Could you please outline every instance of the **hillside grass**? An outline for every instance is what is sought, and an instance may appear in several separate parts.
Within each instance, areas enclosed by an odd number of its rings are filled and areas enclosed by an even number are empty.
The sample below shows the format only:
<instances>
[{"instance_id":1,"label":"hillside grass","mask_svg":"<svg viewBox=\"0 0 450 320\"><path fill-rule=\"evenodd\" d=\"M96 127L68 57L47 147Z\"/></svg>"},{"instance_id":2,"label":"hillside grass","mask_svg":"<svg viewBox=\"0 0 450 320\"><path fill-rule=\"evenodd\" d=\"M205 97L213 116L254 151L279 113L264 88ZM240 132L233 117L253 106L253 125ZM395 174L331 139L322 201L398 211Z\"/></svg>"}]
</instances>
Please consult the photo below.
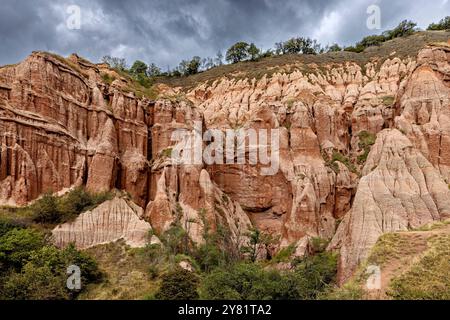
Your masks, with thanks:
<instances>
[{"instance_id":1,"label":"hillside grass","mask_svg":"<svg viewBox=\"0 0 450 320\"><path fill-rule=\"evenodd\" d=\"M450 234L438 235L431 238L428 242L430 249L416 262L413 265L409 270L399 276L395 277L390 283L390 287L387 293L391 298L398 300L450 300Z\"/></svg>"},{"instance_id":2,"label":"hillside grass","mask_svg":"<svg viewBox=\"0 0 450 320\"><path fill-rule=\"evenodd\" d=\"M266 75L269 77L275 73L280 72L290 73L295 70L300 70L306 73L314 73L325 70L325 65L342 64L349 62L353 62L357 64L362 68L370 61L375 60L382 62L391 57L397 57L401 58L412 57L416 57L418 51L427 45L434 43L446 43L450 36L450 32L446 31L422 31L407 37L393 39L385 42L378 46L369 47L361 53L348 52L346 51L325 53L316 55L283 55L264 58L258 61L246 61L235 64L219 66L207 71L194 75L186 77L160 77L156 79L156 83L163 83L171 86L180 87L187 89L192 88L201 83L207 83L212 84L212 82L223 77L230 79L259 79Z\"/></svg>"},{"instance_id":3,"label":"hillside grass","mask_svg":"<svg viewBox=\"0 0 450 320\"><path fill-rule=\"evenodd\" d=\"M367 260L361 265L350 280L339 288L335 288L323 295L322 299L341 300L389 299L398 300L450 300L450 220L430 224L421 228L410 231L385 234L380 238L372 249ZM373 265L380 266L385 284L380 292L365 291L365 285L368 278L367 267Z\"/></svg>"},{"instance_id":4,"label":"hillside grass","mask_svg":"<svg viewBox=\"0 0 450 320\"><path fill-rule=\"evenodd\" d=\"M80 300L144 300L153 296L157 291L159 287L159 280L151 277L150 265L148 258L143 249L134 249L129 247L122 240L114 243L99 246L85 250L89 255L93 257L98 264L99 268L105 275L105 279L101 283L89 285L84 293L80 296Z\"/></svg>"}]
</instances>

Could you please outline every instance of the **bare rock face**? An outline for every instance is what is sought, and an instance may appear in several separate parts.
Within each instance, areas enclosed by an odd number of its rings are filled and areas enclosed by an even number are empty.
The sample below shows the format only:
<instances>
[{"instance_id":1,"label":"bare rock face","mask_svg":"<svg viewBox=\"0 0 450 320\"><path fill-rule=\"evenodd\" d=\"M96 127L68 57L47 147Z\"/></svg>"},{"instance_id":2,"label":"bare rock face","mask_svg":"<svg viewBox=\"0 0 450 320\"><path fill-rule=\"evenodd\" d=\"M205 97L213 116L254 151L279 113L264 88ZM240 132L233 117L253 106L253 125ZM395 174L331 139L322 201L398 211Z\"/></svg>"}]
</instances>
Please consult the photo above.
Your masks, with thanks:
<instances>
[{"instance_id":1,"label":"bare rock face","mask_svg":"<svg viewBox=\"0 0 450 320\"><path fill-rule=\"evenodd\" d=\"M363 171L363 176L360 181L353 206L340 226L331 244L331 248L340 247L341 253L341 279L346 279L357 266L366 259L370 250L382 234L397 231L406 231L436 221L450 217L450 190L441 177L438 170L416 149L406 136L396 129L381 131L378 137Z\"/></svg>"},{"instance_id":2,"label":"bare rock face","mask_svg":"<svg viewBox=\"0 0 450 320\"><path fill-rule=\"evenodd\" d=\"M125 240L126 244L132 247L143 247L148 243L155 243L159 241L154 235L150 240L151 225L142 219L143 213L143 209L132 202L122 198L116 197L115 199L105 202L94 209L81 214L75 221L58 226L52 232L53 239L55 244L61 248L73 243L80 249L84 249L121 240Z\"/></svg>"},{"instance_id":3,"label":"bare rock face","mask_svg":"<svg viewBox=\"0 0 450 320\"><path fill-rule=\"evenodd\" d=\"M95 65L87 66L76 62L76 58L65 61L50 54L35 52L19 65L0 69L0 111L1 145L0 176L1 202L22 205L37 198L41 194L48 191L57 191L86 183L88 188L95 191L108 190L115 187L128 190L136 202L144 206L147 200L147 191L140 189L146 185L147 173L144 169L147 160L148 134L145 111L148 107L148 101L139 101L134 95L123 92L119 85L105 86Z\"/></svg>"}]
</instances>

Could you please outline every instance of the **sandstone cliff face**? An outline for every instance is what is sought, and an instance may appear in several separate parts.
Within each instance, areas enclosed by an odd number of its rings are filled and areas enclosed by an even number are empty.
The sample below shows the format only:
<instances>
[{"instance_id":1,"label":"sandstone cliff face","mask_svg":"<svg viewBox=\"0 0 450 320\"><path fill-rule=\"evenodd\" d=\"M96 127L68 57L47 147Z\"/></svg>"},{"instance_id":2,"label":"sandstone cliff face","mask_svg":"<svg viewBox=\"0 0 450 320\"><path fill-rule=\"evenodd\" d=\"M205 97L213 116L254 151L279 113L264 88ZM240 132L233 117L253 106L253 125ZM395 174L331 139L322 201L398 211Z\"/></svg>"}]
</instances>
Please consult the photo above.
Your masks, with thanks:
<instances>
[{"instance_id":1,"label":"sandstone cliff face","mask_svg":"<svg viewBox=\"0 0 450 320\"><path fill-rule=\"evenodd\" d=\"M303 254L311 237L333 239L329 248L341 251L341 279L347 278L368 253L380 234L416 227L450 215L448 181L450 174L449 146L450 48L444 44L425 48L416 56L397 58L395 53L360 64L351 61L312 66L310 71L294 64L277 73L257 79L238 79L222 78L200 83L189 89L160 86L160 95L156 101L138 98L127 90L127 79L120 78L109 84L102 82L101 72L110 72L100 65L92 65L74 56L65 61L43 53L35 53L19 65L0 69L0 202L12 204L25 204L46 191L60 191L75 185L86 185L92 192L116 188L128 191L135 203L143 209L143 216L158 234L167 231L176 220L184 227L195 242L202 242L206 226L213 231L225 226L236 242L241 243L252 225L274 235L279 241L276 249L294 243L298 245L297 255ZM193 130L198 122L203 129L280 129L280 170L273 176L260 175L262 165L174 165L170 155L177 147L171 136L176 129ZM362 143L361 133L378 137L371 149Z\"/></svg>"},{"instance_id":2,"label":"sandstone cliff face","mask_svg":"<svg viewBox=\"0 0 450 320\"><path fill-rule=\"evenodd\" d=\"M150 224L142 219L143 211L140 207L133 203L122 198L118 197L114 199L106 202L94 209L81 214L74 222L64 224L57 227L53 230L52 234L55 244L60 247L64 247L72 243L76 244L77 248L84 249L121 240L124 240L126 244L132 247L143 247L148 243L158 243L159 241L156 236L151 237L150 233L152 229Z\"/></svg>"}]
</instances>

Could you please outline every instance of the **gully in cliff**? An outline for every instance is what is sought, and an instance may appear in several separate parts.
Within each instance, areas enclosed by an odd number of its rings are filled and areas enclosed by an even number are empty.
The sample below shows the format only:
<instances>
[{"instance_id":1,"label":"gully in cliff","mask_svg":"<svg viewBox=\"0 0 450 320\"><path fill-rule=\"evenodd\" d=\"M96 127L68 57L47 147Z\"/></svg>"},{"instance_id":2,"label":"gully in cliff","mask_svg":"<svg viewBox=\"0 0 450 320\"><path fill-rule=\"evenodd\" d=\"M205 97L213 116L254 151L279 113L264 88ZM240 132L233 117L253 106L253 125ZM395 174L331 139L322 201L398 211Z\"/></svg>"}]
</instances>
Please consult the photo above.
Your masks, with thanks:
<instances>
[{"instance_id":1,"label":"gully in cliff","mask_svg":"<svg viewBox=\"0 0 450 320\"><path fill-rule=\"evenodd\" d=\"M202 134L202 122L195 122L193 131L182 129L174 131L171 140L176 143L171 156L173 165L203 165L201 164L211 165L215 164L222 165L244 164L269 166L261 168L261 175L268 176L276 175L279 169L280 160L279 155L280 134L279 129L259 129L258 131L254 129L231 129L223 130L215 129L207 130ZM269 143L268 138L269 134L271 138Z\"/></svg>"}]
</instances>

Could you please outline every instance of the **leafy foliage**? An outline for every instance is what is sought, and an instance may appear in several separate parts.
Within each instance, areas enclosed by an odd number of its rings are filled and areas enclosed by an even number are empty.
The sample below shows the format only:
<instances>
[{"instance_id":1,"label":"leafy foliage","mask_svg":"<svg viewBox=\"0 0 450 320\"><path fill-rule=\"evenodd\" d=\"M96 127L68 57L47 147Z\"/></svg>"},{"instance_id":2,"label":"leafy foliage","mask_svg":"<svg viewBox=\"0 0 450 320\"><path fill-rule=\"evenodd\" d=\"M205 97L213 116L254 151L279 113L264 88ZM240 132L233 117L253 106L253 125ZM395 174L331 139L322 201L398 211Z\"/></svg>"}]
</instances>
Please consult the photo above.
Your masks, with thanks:
<instances>
[{"instance_id":1,"label":"leafy foliage","mask_svg":"<svg viewBox=\"0 0 450 320\"><path fill-rule=\"evenodd\" d=\"M35 222L47 224L56 224L68 221L74 218L83 212L89 210L106 201L112 199L112 194L107 192L103 193L94 194L87 192L83 187L78 187L62 197L58 198L50 193L44 194L44 196L29 207L29 209L32 213Z\"/></svg>"},{"instance_id":2,"label":"leafy foliage","mask_svg":"<svg viewBox=\"0 0 450 320\"><path fill-rule=\"evenodd\" d=\"M197 292L197 288L199 283L199 278L193 273L180 268L175 268L175 269L163 275L162 280L161 286L158 292L156 293L155 298L159 300L193 300L198 299L199 296Z\"/></svg>"},{"instance_id":3,"label":"leafy foliage","mask_svg":"<svg viewBox=\"0 0 450 320\"><path fill-rule=\"evenodd\" d=\"M248 43L244 42L238 42L228 49L227 53L226 54L226 61L230 62L231 63L237 63L244 60L248 59L249 53L248 51L250 46Z\"/></svg>"},{"instance_id":4,"label":"leafy foliage","mask_svg":"<svg viewBox=\"0 0 450 320\"><path fill-rule=\"evenodd\" d=\"M239 263L226 268L220 268L215 270L204 279L200 289L202 298L216 300L287 300L315 299L318 295L326 290L335 280L337 265L337 259L335 255L328 253L322 253L316 256L307 257L299 261L295 271L282 272L272 269L264 269L261 265L253 263Z\"/></svg>"},{"instance_id":5,"label":"leafy foliage","mask_svg":"<svg viewBox=\"0 0 450 320\"><path fill-rule=\"evenodd\" d=\"M123 71L127 70L127 66L126 61L125 59L116 57L109 56L105 56L102 58L102 62L108 64L111 68Z\"/></svg>"},{"instance_id":6,"label":"leafy foliage","mask_svg":"<svg viewBox=\"0 0 450 320\"><path fill-rule=\"evenodd\" d=\"M82 285L98 281L102 276L94 260L87 255L78 251L72 246L60 250L48 243L43 234L32 229L12 229L0 237L0 299L29 300L53 299L60 300L74 298L80 293L66 290L66 271L68 266L75 265L81 268Z\"/></svg>"},{"instance_id":7,"label":"leafy foliage","mask_svg":"<svg viewBox=\"0 0 450 320\"><path fill-rule=\"evenodd\" d=\"M297 38L292 38L284 42L276 43L275 47L278 54L317 54L323 52L320 45L317 41L310 38L296 37Z\"/></svg>"},{"instance_id":8,"label":"leafy foliage","mask_svg":"<svg viewBox=\"0 0 450 320\"><path fill-rule=\"evenodd\" d=\"M359 164L363 164L365 163L370 152L372 146L375 144L376 140L376 135L372 133L365 131L363 131L358 134L359 139L359 147L363 150L363 154L359 156L358 157L358 162Z\"/></svg>"},{"instance_id":9,"label":"leafy foliage","mask_svg":"<svg viewBox=\"0 0 450 320\"><path fill-rule=\"evenodd\" d=\"M447 16L439 21L439 23L433 23L428 26L427 30L450 30L450 16Z\"/></svg>"}]
</instances>

